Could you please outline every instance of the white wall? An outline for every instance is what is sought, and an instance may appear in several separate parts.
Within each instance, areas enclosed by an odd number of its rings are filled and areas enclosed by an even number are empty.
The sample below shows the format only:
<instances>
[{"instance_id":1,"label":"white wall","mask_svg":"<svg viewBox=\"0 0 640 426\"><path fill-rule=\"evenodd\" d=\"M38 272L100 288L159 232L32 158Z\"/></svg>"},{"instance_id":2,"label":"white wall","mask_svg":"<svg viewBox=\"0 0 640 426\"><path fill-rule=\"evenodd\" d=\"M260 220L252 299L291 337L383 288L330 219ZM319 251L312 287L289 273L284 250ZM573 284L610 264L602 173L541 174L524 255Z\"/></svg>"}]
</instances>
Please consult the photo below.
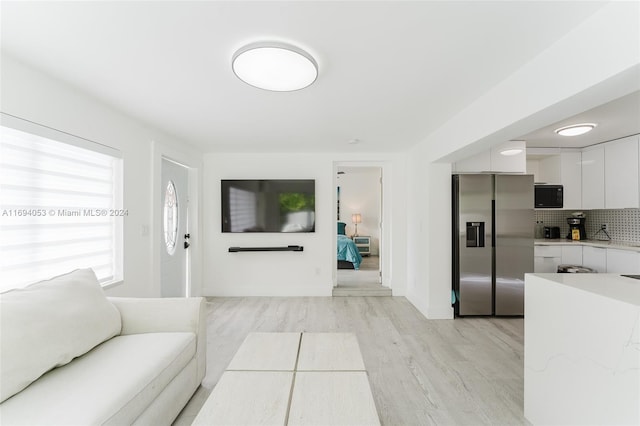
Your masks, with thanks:
<instances>
[{"instance_id":1,"label":"white wall","mask_svg":"<svg viewBox=\"0 0 640 426\"><path fill-rule=\"evenodd\" d=\"M451 207L449 162L458 160L473 152L478 152L504 140L509 140L629 93L640 88L640 44L637 2L612 2L601 9L551 47L517 71L432 133L408 153L409 183L409 215L407 222L417 232L409 232L408 248L409 254L407 298L428 318L451 318L450 296L451 286Z\"/></svg>"},{"instance_id":2,"label":"white wall","mask_svg":"<svg viewBox=\"0 0 640 426\"><path fill-rule=\"evenodd\" d=\"M384 230L390 249L383 259L383 284L391 287L395 295L403 295L405 291L406 275L405 191L404 154L305 154L285 153L281 154L211 153L204 156L205 166L203 188L203 205L204 249L203 294L209 296L331 296L336 270L336 198L335 161L374 162L385 169L385 184L391 189L383 207L390 220ZM221 232L220 183L221 179L316 179L316 233L279 234L269 233L234 234ZM304 252L275 252L229 253L228 248L234 246L284 246L293 244L304 246Z\"/></svg>"},{"instance_id":3,"label":"white wall","mask_svg":"<svg viewBox=\"0 0 640 426\"><path fill-rule=\"evenodd\" d=\"M159 280L155 278L159 263L154 260L157 242L160 233L155 206L159 205L154 189L159 187L158 157L165 152L193 167L199 168L201 155L194 149L161 132L133 119L62 82L29 67L3 53L1 63L1 83L2 89L0 106L3 112L110 146L122 152L124 171L124 207L129 213L124 222L124 284L106 290L108 295L117 295L150 297L160 295ZM194 266L193 285L200 288L200 264Z\"/></svg>"},{"instance_id":4,"label":"white wall","mask_svg":"<svg viewBox=\"0 0 640 426\"><path fill-rule=\"evenodd\" d=\"M357 168L351 167L338 167L338 171L342 171L346 173L337 175L338 185L340 189L340 220L346 223L347 235L352 235L356 229L352 221L352 214L361 213L362 223L358 224L358 235L371 236L371 255L379 255L381 200L381 168L361 167Z\"/></svg>"},{"instance_id":5,"label":"white wall","mask_svg":"<svg viewBox=\"0 0 640 426\"><path fill-rule=\"evenodd\" d=\"M422 143L429 146L428 161L438 161L445 158L449 161L455 161L475 152L479 152L501 142L514 139L545 126L587 110L640 89L640 2L610 2L543 52L468 106L427 137Z\"/></svg>"},{"instance_id":6,"label":"white wall","mask_svg":"<svg viewBox=\"0 0 640 426\"><path fill-rule=\"evenodd\" d=\"M427 155L419 146L408 154L409 188L407 225L409 229L408 234L408 270L407 297L412 304L429 319L446 319L453 318L453 310L451 306L451 233L451 163L430 163L425 159Z\"/></svg>"}]
</instances>

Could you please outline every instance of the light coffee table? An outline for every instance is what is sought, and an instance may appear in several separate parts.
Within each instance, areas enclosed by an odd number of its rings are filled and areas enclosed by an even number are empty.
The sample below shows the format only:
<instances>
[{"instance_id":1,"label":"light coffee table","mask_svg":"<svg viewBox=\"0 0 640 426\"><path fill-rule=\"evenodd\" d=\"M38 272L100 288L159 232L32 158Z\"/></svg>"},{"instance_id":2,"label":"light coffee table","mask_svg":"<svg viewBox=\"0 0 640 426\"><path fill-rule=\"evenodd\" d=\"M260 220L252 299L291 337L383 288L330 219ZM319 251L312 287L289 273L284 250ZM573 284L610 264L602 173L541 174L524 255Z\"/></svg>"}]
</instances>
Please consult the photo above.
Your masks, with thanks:
<instances>
[{"instance_id":1,"label":"light coffee table","mask_svg":"<svg viewBox=\"0 0 640 426\"><path fill-rule=\"evenodd\" d=\"M192 425L380 425L379 420L356 336L350 333L251 333L246 338L195 419Z\"/></svg>"}]
</instances>

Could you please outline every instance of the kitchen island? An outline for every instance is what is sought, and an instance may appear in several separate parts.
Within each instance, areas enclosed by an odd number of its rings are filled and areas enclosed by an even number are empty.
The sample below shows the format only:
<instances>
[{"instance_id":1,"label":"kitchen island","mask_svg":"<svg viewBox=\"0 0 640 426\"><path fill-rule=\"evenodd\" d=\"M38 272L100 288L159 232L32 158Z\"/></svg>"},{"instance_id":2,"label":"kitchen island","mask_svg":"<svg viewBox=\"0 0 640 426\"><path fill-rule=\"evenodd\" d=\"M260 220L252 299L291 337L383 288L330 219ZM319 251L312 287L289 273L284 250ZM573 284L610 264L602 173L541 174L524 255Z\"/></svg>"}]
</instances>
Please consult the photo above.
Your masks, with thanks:
<instances>
[{"instance_id":1,"label":"kitchen island","mask_svg":"<svg viewBox=\"0 0 640 426\"><path fill-rule=\"evenodd\" d=\"M614 274L527 274L525 278L525 308L524 415L533 424L557 425L582 424L640 424L640 280L624 277Z\"/></svg>"}]
</instances>

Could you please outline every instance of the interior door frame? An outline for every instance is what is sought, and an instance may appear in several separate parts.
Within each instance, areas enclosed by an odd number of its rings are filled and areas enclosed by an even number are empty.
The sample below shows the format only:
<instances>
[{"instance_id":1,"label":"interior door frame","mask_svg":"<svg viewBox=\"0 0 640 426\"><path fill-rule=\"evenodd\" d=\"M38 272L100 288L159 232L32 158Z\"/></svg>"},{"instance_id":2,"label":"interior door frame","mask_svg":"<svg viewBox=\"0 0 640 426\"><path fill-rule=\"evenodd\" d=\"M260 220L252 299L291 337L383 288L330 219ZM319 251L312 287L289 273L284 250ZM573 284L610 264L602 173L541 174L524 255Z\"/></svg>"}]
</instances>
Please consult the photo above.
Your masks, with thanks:
<instances>
[{"instance_id":1,"label":"interior door frame","mask_svg":"<svg viewBox=\"0 0 640 426\"><path fill-rule=\"evenodd\" d=\"M191 236L190 241L189 253L187 257L187 280L186 297L201 296L202 256L201 229L200 174L201 164L197 154L190 155L158 142L152 141L153 174L152 179L151 204L151 230L143 224L140 230L142 237L149 235L151 243L152 257L149 274L152 278L149 291L157 297L161 297L161 251L163 247L160 237L162 225L162 213L158 207L161 202L161 188L162 182L161 175L163 158L187 168L188 180L188 228ZM182 244L182 237L178 240Z\"/></svg>"},{"instance_id":2,"label":"interior door frame","mask_svg":"<svg viewBox=\"0 0 640 426\"><path fill-rule=\"evenodd\" d=\"M381 224L379 248L379 270L381 273L381 282L382 286L392 288L391 261L391 219L392 207L390 193L387 188L390 188L391 180L391 163L384 161L333 161L333 203L331 223L335 223L332 227L333 233L332 239L333 243L332 275L333 287L337 287L337 269L336 264L337 238L336 221L337 201L337 193L336 189L338 185L337 173L339 168L344 167L359 168L380 168L381 172Z\"/></svg>"}]
</instances>

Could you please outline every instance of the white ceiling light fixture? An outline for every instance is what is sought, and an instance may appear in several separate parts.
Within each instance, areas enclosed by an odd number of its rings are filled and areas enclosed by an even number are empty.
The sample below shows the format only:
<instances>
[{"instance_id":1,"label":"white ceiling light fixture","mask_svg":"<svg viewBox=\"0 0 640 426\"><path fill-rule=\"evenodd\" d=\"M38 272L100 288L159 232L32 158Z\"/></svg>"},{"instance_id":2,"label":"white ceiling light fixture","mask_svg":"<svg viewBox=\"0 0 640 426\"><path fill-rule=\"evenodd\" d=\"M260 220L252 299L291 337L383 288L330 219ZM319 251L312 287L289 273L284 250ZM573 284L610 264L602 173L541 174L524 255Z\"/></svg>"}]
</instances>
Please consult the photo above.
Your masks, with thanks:
<instances>
[{"instance_id":1,"label":"white ceiling light fixture","mask_svg":"<svg viewBox=\"0 0 640 426\"><path fill-rule=\"evenodd\" d=\"M516 148L518 149L507 149L500 151L500 154L504 156L513 156L519 154L523 152L523 149L522 149Z\"/></svg>"},{"instance_id":2,"label":"white ceiling light fixture","mask_svg":"<svg viewBox=\"0 0 640 426\"><path fill-rule=\"evenodd\" d=\"M243 47L234 54L232 60L232 68L237 77L249 85L266 90L282 92L299 90L309 86L318 78L318 65L314 58L303 50L295 46L279 42L256 42Z\"/></svg>"},{"instance_id":3,"label":"white ceiling light fixture","mask_svg":"<svg viewBox=\"0 0 640 426\"><path fill-rule=\"evenodd\" d=\"M581 123L578 124L562 127L555 130L555 134L556 133L562 136L576 136L584 134L594 129L598 125L595 123Z\"/></svg>"}]
</instances>

